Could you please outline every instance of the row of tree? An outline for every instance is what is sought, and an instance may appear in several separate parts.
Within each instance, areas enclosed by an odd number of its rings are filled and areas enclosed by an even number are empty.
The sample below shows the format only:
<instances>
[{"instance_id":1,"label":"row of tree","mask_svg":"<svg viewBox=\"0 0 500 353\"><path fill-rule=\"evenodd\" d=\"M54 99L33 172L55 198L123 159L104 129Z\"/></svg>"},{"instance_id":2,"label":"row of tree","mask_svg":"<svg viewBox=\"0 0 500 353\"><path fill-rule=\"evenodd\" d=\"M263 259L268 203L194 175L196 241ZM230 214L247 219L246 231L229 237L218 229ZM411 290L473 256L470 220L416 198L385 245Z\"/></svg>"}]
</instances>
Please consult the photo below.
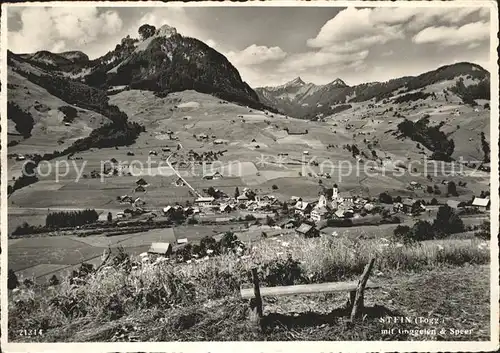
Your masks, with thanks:
<instances>
[{"instance_id":1,"label":"row of tree","mask_svg":"<svg viewBox=\"0 0 500 353\"><path fill-rule=\"evenodd\" d=\"M463 232L465 229L464 223L456 212L452 208L447 205L443 205L438 210L436 217L432 223L424 220L419 220L411 227L403 225L398 225L394 231L394 237L399 240L401 240L406 243L410 242L444 238L451 234Z\"/></svg>"},{"instance_id":2,"label":"row of tree","mask_svg":"<svg viewBox=\"0 0 500 353\"><path fill-rule=\"evenodd\" d=\"M51 213L48 214L46 218L46 227L50 228L54 228L73 227L94 223L98 220L99 216L97 212L93 209L89 209L81 211L66 211Z\"/></svg>"}]
</instances>

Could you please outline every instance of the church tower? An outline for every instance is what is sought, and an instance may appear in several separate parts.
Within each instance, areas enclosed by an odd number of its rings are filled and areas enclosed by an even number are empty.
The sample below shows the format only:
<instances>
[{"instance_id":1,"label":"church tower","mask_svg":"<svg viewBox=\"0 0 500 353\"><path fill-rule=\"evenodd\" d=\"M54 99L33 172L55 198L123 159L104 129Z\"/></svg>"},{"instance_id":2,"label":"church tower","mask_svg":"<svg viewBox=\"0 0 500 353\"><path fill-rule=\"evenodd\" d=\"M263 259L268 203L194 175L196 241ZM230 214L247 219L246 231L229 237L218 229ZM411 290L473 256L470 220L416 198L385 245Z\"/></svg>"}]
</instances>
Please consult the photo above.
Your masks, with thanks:
<instances>
[{"instance_id":1,"label":"church tower","mask_svg":"<svg viewBox=\"0 0 500 353\"><path fill-rule=\"evenodd\" d=\"M335 200L338 198L338 185L336 184L333 185L332 194L332 199Z\"/></svg>"}]
</instances>

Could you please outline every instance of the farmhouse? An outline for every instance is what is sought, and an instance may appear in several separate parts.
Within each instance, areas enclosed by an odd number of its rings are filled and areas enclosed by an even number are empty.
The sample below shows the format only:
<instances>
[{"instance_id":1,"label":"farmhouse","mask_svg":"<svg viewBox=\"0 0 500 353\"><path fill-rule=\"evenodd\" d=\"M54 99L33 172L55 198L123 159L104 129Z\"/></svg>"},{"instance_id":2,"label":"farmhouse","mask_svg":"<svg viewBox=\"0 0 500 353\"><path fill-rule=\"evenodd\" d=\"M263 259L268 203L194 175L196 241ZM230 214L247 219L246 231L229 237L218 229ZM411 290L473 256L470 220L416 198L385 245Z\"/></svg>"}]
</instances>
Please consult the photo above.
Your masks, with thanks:
<instances>
[{"instance_id":1,"label":"farmhouse","mask_svg":"<svg viewBox=\"0 0 500 353\"><path fill-rule=\"evenodd\" d=\"M280 228L285 229L290 229L294 227L295 220L293 219L289 219L279 224Z\"/></svg>"},{"instance_id":2,"label":"farmhouse","mask_svg":"<svg viewBox=\"0 0 500 353\"><path fill-rule=\"evenodd\" d=\"M353 206L354 202L354 196L348 191L344 192L339 193L339 196L342 206L348 208Z\"/></svg>"},{"instance_id":3,"label":"farmhouse","mask_svg":"<svg viewBox=\"0 0 500 353\"><path fill-rule=\"evenodd\" d=\"M302 223L296 230L297 235L300 235L306 237L306 238L315 237L319 236L319 232L314 226L304 223Z\"/></svg>"},{"instance_id":4,"label":"farmhouse","mask_svg":"<svg viewBox=\"0 0 500 353\"><path fill-rule=\"evenodd\" d=\"M490 200L487 198L485 198L475 197L472 203L472 206L476 207L483 211L489 209L490 204Z\"/></svg>"},{"instance_id":5,"label":"farmhouse","mask_svg":"<svg viewBox=\"0 0 500 353\"><path fill-rule=\"evenodd\" d=\"M316 206L317 207L327 207L328 203L327 198L326 199L325 195L320 195L318 202Z\"/></svg>"},{"instance_id":6,"label":"farmhouse","mask_svg":"<svg viewBox=\"0 0 500 353\"><path fill-rule=\"evenodd\" d=\"M137 180L136 183L138 185L143 185L141 186L148 185L148 183L144 180L146 179L141 178Z\"/></svg>"},{"instance_id":7,"label":"farmhouse","mask_svg":"<svg viewBox=\"0 0 500 353\"><path fill-rule=\"evenodd\" d=\"M195 200L195 204L202 207L211 206L213 203L215 199L214 197L200 197Z\"/></svg>"},{"instance_id":8,"label":"farmhouse","mask_svg":"<svg viewBox=\"0 0 500 353\"><path fill-rule=\"evenodd\" d=\"M448 200L447 203L448 206L454 209L458 209L460 206L460 204L461 202L457 200Z\"/></svg>"},{"instance_id":9,"label":"farmhouse","mask_svg":"<svg viewBox=\"0 0 500 353\"><path fill-rule=\"evenodd\" d=\"M180 178L179 178L175 181L175 185L178 186L185 186L185 185L184 181Z\"/></svg>"},{"instance_id":10,"label":"farmhouse","mask_svg":"<svg viewBox=\"0 0 500 353\"><path fill-rule=\"evenodd\" d=\"M406 213L411 213L413 205L417 202L413 199L407 198L402 201L402 211Z\"/></svg>"},{"instance_id":11,"label":"farmhouse","mask_svg":"<svg viewBox=\"0 0 500 353\"><path fill-rule=\"evenodd\" d=\"M335 217L339 219L344 218L345 214L344 210L340 209L338 210L334 213Z\"/></svg>"},{"instance_id":12,"label":"farmhouse","mask_svg":"<svg viewBox=\"0 0 500 353\"><path fill-rule=\"evenodd\" d=\"M219 207L219 211L223 213L228 213L232 211L233 211L233 207L231 205L223 203Z\"/></svg>"},{"instance_id":13,"label":"farmhouse","mask_svg":"<svg viewBox=\"0 0 500 353\"><path fill-rule=\"evenodd\" d=\"M122 195L124 196L119 196L119 201L123 203L133 203L133 199L130 196L126 195Z\"/></svg>"},{"instance_id":14,"label":"farmhouse","mask_svg":"<svg viewBox=\"0 0 500 353\"><path fill-rule=\"evenodd\" d=\"M312 220L316 221L314 222L319 222L325 219L329 213L329 210L325 207L320 207L316 206L311 212L310 216Z\"/></svg>"},{"instance_id":15,"label":"farmhouse","mask_svg":"<svg viewBox=\"0 0 500 353\"><path fill-rule=\"evenodd\" d=\"M150 248L148 251L149 254L152 254L164 256L168 256L172 254L172 245L169 243L152 243Z\"/></svg>"},{"instance_id":16,"label":"farmhouse","mask_svg":"<svg viewBox=\"0 0 500 353\"><path fill-rule=\"evenodd\" d=\"M221 173L218 171L214 172L208 173L203 176L203 179L208 180L212 180L221 179L223 177Z\"/></svg>"},{"instance_id":17,"label":"farmhouse","mask_svg":"<svg viewBox=\"0 0 500 353\"><path fill-rule=\"evenodd\" d=\"M245 194L247 193L244 193L242 194L237 197L237 201L240 202L244 202L249 201L249 199L247 195Z\"/></svg>"},{"instance_id":18,"label":"farmhouse","mask_svg":"<svg viewBox=\"0 0 500 353\"><path fill-rule=\"evenodd\" d=\"M133 202L133 205L137 206L141 206L145 205L146 202L141 199L142 198L137 197Z\"/></svg>"},{"instance_id":19,"label":"farmhouse","mask_svg":"<svg viewBox=\"0 0 500 353\"><path fill-rule=\"evenodd\" d=\"M220 139L215 139L213 143L217 145L219 144L223 144L224 142L224 141Z\"/></svg>"},{"instance_id":20,"label":"farmhouse","mask_svg":"<svg viewBox=\"0 0 500 353\"><path fill-rule=\"evenodd\" d=\"M302 201L298 201L295 205L294 207L295 211L295 214L298 214L304 217L308 214L309 214L312 208L312 206L310 203Z\"/></svg>"},{"instance_id":21,"label":"farmhouse","mask_svg":"<svg viewBox=\"0 0 500 353\"><path fill-rule=\"evenodd\" d=\"M289 135L300 135L307 134L309 130L296 127L288 127L284 129L288 134Z\"/></svg>"}]
</instances>

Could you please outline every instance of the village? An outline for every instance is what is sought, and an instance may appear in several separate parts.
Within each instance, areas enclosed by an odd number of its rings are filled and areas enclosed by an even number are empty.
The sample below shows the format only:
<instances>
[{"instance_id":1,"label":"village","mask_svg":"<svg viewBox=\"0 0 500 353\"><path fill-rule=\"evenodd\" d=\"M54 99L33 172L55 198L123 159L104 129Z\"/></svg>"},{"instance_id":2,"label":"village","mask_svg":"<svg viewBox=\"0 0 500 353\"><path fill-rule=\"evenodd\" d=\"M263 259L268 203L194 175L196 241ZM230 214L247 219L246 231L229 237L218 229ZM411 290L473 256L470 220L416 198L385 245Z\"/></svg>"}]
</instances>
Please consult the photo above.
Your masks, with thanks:
<instances>
[{"instance_id":1,"label":"village","mask_svg":"<svg viewBox=\"0 0 500 353\"><path fill-rule=\"evenodd\" d=\"M115 215L101 215L100 220L110 222L114 219L116 225L123 226L134 223L139 219L151 223L167 221L176 225L186 224L191 225L216 224L243 224L252 228L261 227L275 236L289 233L306 238L336 235L338 227L358 227L405 223L410 224L420 219L432 219L440 206L435 198L427 202L423 199L394 197L385 192L374 198L356 195L350 191L342 191L335 182L330 189L325 185L317 197L304 198L293 196L287 200L279 200L273 193L260 195L249 187L245 187L241 191L236 187L232 196L212 186L202 191L209 196L203 196L191 187L184 178L180 177L174 182L177 187L190 187L197 195L193 202L166 204L162 209L148 208L146 203L141 197L121 196L116 200L121 204L131 205ZM472 215L487 214L490 204L489 195L482 193L480 197L474 197L467 202L449 197L445 204L459 214ZM187 238L178 239L175 244L163 243L153 243L148 253L163 256L168 256L177 251L181 251L189 241ZM143 177L136 181L135 192L145 193L149 184ZM220 171L204 174L203 180L219 180L225 178ZM407 189L423 189L419 183L411 182Z\"/></svg>"}]
</instances>

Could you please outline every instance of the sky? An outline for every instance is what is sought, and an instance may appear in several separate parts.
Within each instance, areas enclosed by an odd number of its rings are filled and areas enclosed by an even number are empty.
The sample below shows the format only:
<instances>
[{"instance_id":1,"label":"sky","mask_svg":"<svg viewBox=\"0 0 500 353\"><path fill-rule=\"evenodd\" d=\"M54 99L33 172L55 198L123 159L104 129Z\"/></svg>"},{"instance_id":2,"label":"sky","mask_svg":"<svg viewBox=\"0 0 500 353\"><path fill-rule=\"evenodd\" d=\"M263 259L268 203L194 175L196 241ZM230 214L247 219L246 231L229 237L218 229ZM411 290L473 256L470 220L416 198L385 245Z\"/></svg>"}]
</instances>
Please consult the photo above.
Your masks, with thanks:
<instances>
[{"instance_id":1,"label":"sky","mask_svg":"<svg viewBox=\"0 0 500 353\"><path fill-rule=\"evenodd\" d=\"M165 24L176 28L179 34L200 39L225 55L238 70L243 80L253 87L280 85L299 76L306 82L325 84L339 78L351 85L423 73L454 62L469 61L489 69L490 11L487 7L374 7L368 8L340 7L232 7L16 7L8 7L8 49L16 53L30 53L40 50L59 52L70 50L81 50L92 58L98 57L113 49L125 36L138 37L137 28L146 23L159 27Z\"/></svg>"}]
</instances>

